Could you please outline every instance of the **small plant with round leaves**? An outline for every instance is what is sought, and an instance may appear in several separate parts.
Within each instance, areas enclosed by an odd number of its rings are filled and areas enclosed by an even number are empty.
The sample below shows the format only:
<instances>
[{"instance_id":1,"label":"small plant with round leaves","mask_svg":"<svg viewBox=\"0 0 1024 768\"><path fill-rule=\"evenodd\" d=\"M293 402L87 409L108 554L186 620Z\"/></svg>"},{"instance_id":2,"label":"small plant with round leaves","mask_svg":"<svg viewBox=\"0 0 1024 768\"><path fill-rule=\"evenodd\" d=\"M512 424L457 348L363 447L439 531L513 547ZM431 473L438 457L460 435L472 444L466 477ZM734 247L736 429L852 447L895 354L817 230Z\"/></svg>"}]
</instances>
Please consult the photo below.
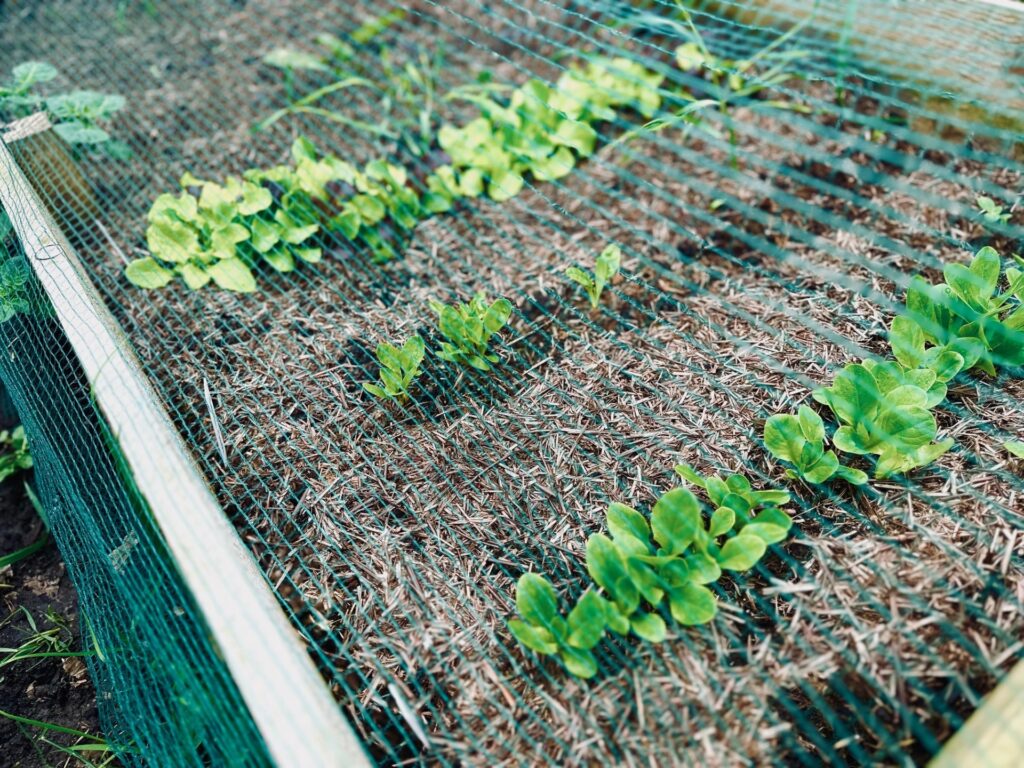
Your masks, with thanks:
<instances>
[{"instance_id":1,"label":"small plant with round leaves","mask_svg":"<svg viewBox=\"0 0 1024 768\"><path fill-rule=\"evenodd\" d=\"M825 449L825 429L823 419L812 409L805 405L799 407L798 414L777 414L766 420L763 436L766 448L772 456L791 465L785 474L792 479L801 479L810 484L821 484L834 479L840 479L854 485L861 485L867 482L867 475L861 470L843 465L839 460L834 451Z\"/></svg>"},{"instance_id":2,"label":"small plant with round leaves","mask_svg":"<svg viewBox=\"0 0 1024 768\"><path fill-rule=\"evenodd\" d=\"M500 298L489 304L483 292L477 292L470 301L460 305L448 305L435 301L431 301L431 307L438 313L440 333L447 339L443 342L437 356L446 361L469 366L482 371L487 371L500 359L489 348L491 338L505 326L511 315L512 305L506 298Z\"/></svg>"},{"instance_id":3,"label":"small plant with round leaves","mask_svg":"<svg viewBox=\"0 0 1024 768\"><path fill-rule=\"evenodd\" d=\"M409 388L413 382L421 373L420 366L425 354L425 346L422 337L415 335L406 341L400 348L386 342L379 344L376 348L376 356L380 365L379 376L380 384L363 383L364 390L380 399L392 399L401 403L407 401L410 396Z\"/></svg>"},{"instance_id":4,"label":"small plant with round leaves","mask_svg":"<svg viewBox=\"0 0 1024 768\"><path fill-rule=\"evenodd\" d=\"M605 286L618 274L621 263L621 250L616 244L609 244L595 260L595 266L593 274L574 266L567 268L565 272L567 277L581 286L588 295L592 309L597 309Z\"/></svg>"},{"instance_id":5,"label":"small plant with round leaves","mask_svg":"<svg viewBox=\"0 0 1024 768\"><path fill-rule=\"evenodd\" d=\"M717 613L716 598L708 585L720 579L724 571L742 572L754 567L769 545L784 540L792 524L789 516L778 507L790 498L782 491L755 491L742 475L704 477L682 464L684 477L705 492L716 509L705 519L700 501L688 488L676 488L662 495L653 506L650 519L627 505L615 502L609 505L606 518L608 533L592 533L586 544L586 568L597 589L588 589L566 617L562 616L554 588L543 577L530 573L522 575L517 586L516 602L520 617L509 622L510 631L522 644L540 654L557 656L572 675L587 678L597 673L597 665L592 650L607 631L623 636L631 634L649 642L660 643L669 635L661 605L668 602L668 614L683 627L709 623Z\"/></svg>"}]
</instances>

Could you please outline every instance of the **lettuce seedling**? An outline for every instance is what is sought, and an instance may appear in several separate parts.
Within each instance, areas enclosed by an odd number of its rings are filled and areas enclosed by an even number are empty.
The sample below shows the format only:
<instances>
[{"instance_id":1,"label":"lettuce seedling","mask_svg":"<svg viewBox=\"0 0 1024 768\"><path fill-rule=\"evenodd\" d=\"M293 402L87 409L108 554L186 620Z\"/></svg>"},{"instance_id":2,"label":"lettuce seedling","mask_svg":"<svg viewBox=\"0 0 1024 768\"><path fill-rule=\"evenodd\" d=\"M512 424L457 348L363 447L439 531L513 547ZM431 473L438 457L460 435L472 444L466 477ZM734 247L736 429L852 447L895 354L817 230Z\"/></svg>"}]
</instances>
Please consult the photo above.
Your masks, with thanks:
<instances>
[{"instance_id":1,"label":"lettuce seedling","mask_svg":"<svg viewBox=\"0 0 1024 768\"><path fill-rule=\"evenodd\" d=\"M780 490L754 490L749 480L741 474L732 474L727 477L700 475L691 465L681 464L675 467L675 471L686 481L704 490L711 502L715 507L709 528L712 533L729 529L758 536L768 545L783 541L792 525L792 519L779 506L790 502L790 493Z\"/></svg>"},{"instance_id":2,"label":"lettuce seedling","mask_svg":"<svg viewBox=\"0 0 1024 768\"><path fill-rule=\"evenodd\" d=\"M421 372L419 367L425 353L424 341L418 334L408 339L400 349L386 342L376 346L376 356L380 365L380 385L365 382L362 387L372 395L382 399L394 399L404 403L409 397L409 387L413 381Z\"/></svg>"},{"instance_id":3,"label":"lettuce seedling","mask_svg":"<svg viewBox=\"0 0 1024 768\"><path fill-rule=\"evenodd\" d=\"M597 673L597 664L591 650L604 635L606 624L605 607L608 603L591 590L584 594L566 618L559 611L557 594L548 580L538 574L526 573L517 582L516 603L521 619L511 619L508 624L510 631L523 645L542 655L557 655L569 673L582 678L591 678Z\"/></svg>"},{"instance_id":4,"label":"lettuce seedling","mask_svg":"<svg viewBox=\"0 0 1024 768\"><path fill-rule=\"evenodd\" d=\"M886 363L865 362L848 365L837 375L832 386L815 390L812 394L815 400L829 407L841 423L833 438L833 444L841 451L858 455L877 454L876 477L883 478L929 464L949 450L953 443L952 439L934 442L938 428L935 418L929 409L929 394L927 389L888 374L890 368ZM934 373L926 368L912 373L924 371L934 377Z\"/></svg>"},{"instance_id":5,"label":"lettuce seedling","mask_svg":"<svg viewBox=\"0 0 1024 768\"><path fill-rule=\"evenodd\" d=\"M493 335L503 328L511 316L512 306L507 299L501 298L488 305L484 292L478 292L468 303L452 306L432 301L431 306L439 315L439 331L448 341L442 342L438 357L446 361L470 366L482 371L489 371L492 363L498 363L499 357L489 351L489 342Z\"/></svg>"},{"instance_id":6,"label":"lettuce seedling","mask_svg":"<svg viewBox=\"0 0 1024 768\"><path fill-rule=\"evenodd\" d=\"M1024 441L1008 441L1004 443L1004 448L1015 457L1024 459Z\"/></svg>"},{"instance_id":7,"label":"lettuce seedling","mask_svg":"<svg viewBox=\"0 0 1024 768\"><path fill-rule=\"evenodd\" d=\"M961 264L947 264L944 269L945 282L931 286L919 275L913 279L907 293L905 318L919 326L926 341L935 346L955 351L965 358L964 370L978 368L994 376L997 366L1024 366L1024 272L1015 267L1006 268L1004 275L1006 287L1002 292L998 291L1001 280L1001 259L996 249L985 247L978 251L968 266ZM1024 267L1024 261L1017 257L1018 263Z\"/></svg>"},{"instance_id":8,"label":"lettuce seedling","mask_svg":"<svg viewBox=\"0 0 1024 768\"><path fill-rule=\"evenodd\" d=\"M984 220L990 224L1007 224L1010 218L1010 213L1005 210L1004 207L991 198L986 196L978 196L976 199L976 204Z\"/></svg>"},{"instance_id":9,"label":"lettuce seedling","mask_svg":"<svg viewBox=\"0 0 1024 768\"><path fill-rule=\"evenodd\" d=\"M606 526L610 535L594 533L586 544L586 569L600 591L588 590L566 620L559 614L555 590L541 577L529 573L520 578L516 600L521 618L510 621L510 629L521 643L543 655L558 654L571 674L588 678L597 672L591 650L607 630L620 635L633 634L652 643L663 642L669 630L659 608L666 600L671 618L686 627L710 622L717 614L717 602L708 585L721 577L724 570L744 571L753 567L765 553L768 544L783 540L791 525L790 517L776 505L788 502L789 495L780 491L755 491L740 474L725 479L701 476L689 467L681 464L680 473L706 491L717 508L706 522L698 499L688 488L671 489L656 501L649 520L635 509L614 501L607 509Z\"/></svg>"},{"instance_id":10,"label":"lettuce seedling","mask_svg":"<svg viewBox=\"0 0 1024 768\"><path fill-rule=\"evenodd\" d=\"M855 485L867 483L867 475L860 470L841 464L834 451L824 449L825 432L823 420L809 406L801 406L797 415L781 414L770 417L765 424L763 436L766 448L776 458L794 466L786 471L786 476L795 479L801 479L810 484L821 484L833 479L840 479Z\"/></svg>"},{"instance_id":11,"label":"lettuce seedling","mask_svg":"<svg viewBox=\"0 0 1024 768\"><path fill-rule=\"evenodd\" d=\"M617 245L611 244L605 248L595 261L595 269L593 275L574 266L565 270L565 275L585 289L590 301L592 309L596 309L600 302L601 295L606 284L612 280L618 273L621 262L621 250Z\"/></svg>"}]
</instances>

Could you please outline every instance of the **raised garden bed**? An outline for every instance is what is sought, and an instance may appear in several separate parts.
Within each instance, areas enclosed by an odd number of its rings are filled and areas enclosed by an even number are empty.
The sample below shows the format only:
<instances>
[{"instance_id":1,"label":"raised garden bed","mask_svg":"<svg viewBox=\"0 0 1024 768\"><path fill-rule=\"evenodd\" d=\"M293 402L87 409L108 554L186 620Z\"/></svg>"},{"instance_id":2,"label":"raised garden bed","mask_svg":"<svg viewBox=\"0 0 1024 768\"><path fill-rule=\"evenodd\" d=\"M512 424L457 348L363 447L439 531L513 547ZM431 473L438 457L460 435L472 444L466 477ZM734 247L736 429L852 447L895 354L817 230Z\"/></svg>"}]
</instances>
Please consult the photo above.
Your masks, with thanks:
<instances>
[{"instance_id":1,"label":"raised garden bed","mask_svg":"<svg viewBox=\"0 0 1024 768\"><path fill-rule=\"evenodd\" d=\"M957 377L937 413L940 434L956 444L933 464L862 487L792 483L761 440L766 419L804 404L848 362L889 352L886 334L912 274L939 281L941 264L965 262L984 244L1010 255L1020 214L990 226L974 206L979 194L1015 200L1021 172L1002 133L979 122L964 142L960 117L935 113L927 99L897 98L871 78L846 70L839 105L831 49L823 43L792 66L809 80L786 80L769 95L809 111L738 107L716 135L670 127L626 144L610 145L645 119L628 110L597 126L599 150L562 179L533 183L506 201L474 199L416 225L397 259L374 265L366 249L337 236L319 239L323 260L286 274L257 270L257 291L244 294L173 284L145 292L124 279L125 262L148 255L145 213L187 170L206 180L285 162L298 134L314 135L318 149L360 166L380 156L418 167L406 148L323 116L292 116L253 136L249 129L285 103L280 74L260 59L278 45L312 50L315 32L350 32L383 10L357 4L344 19L322 4L251 2L217 12L198 2L183 9L129 10L121 34L109 35L114 19L65 1L17 13L0 29L1 67L42 56L56 34L77 78L125 96L128 113L115 124L136 154L128 160L81 159L103 205L95 225L65 227L216 492L370 751L381 762L516 764L528 755L557 764L691 759L703 763L922 761L936 752L1017 660L1022 629L1021 466L1002 445L1024 431L1020 369ZM787 487L795 524L786 543L772 545L756 569L718 582L718 617L698 628L669 623L667 640L656 644L616 636L596 648L598 674L584 682L518 644L508 629L520 574L543 572L569 605L586 589L586 537L603 529L610 500L648 511L662 493L679 485L678 462L708 473L742 471L760 487ZM434 75L438 94L481 79L518 84L532 76L553 83L575 53L619 51L666 70L665 90L689 80L671 67L677 38L643 24L613 29L546 2L484 5L419 3L356 50L366 66L388 49L396 62L419 64L444 51ZM501 361L488 373L445 365L433 354L442 341L430 301L465 301L478 291L512 302L512 319L491 347ZM422 336L429 354L405 406L375 398L362 385L377 379L376 344ZM622 248L622 268L595 308L563 272L573 264L589 267L610 242ZM351 90L330 106L349 121L374 122L380 105L372 91ZM740 50L735 29L698 16L712 46ZM474 116L473 104L444 102L437 117L458 123ZM911 130L927 119L942 122L943 131Z\"/></svg>"}]
</instances>

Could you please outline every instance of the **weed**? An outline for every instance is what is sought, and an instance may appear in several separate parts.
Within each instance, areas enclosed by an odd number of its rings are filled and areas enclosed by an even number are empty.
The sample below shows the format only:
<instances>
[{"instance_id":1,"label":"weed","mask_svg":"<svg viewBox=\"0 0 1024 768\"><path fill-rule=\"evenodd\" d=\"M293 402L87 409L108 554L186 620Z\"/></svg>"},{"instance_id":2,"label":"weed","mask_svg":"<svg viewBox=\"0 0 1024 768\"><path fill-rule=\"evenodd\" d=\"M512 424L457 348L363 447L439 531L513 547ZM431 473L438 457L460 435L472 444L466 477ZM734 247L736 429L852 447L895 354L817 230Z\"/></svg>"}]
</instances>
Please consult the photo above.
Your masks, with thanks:
<instances>
[{"instance_id":1,"label":"weed","mask_svg":"<svg viewBox=\"0 0 1024 768\"><path fill-rule=\"evenodd\" d=\"M126 144L113 138L104 127L126 104L123 96L87 90L78 90L45 96L36 87L54 80L58 75L58 70L47 62L31 61L17 65L11 72L11 79L0 87L0 121L10 121L44 110L50 116L55 134L75 149L98 150L115 159L125 159L131 156L131 150Z\"/></svg>"}]
</instances>

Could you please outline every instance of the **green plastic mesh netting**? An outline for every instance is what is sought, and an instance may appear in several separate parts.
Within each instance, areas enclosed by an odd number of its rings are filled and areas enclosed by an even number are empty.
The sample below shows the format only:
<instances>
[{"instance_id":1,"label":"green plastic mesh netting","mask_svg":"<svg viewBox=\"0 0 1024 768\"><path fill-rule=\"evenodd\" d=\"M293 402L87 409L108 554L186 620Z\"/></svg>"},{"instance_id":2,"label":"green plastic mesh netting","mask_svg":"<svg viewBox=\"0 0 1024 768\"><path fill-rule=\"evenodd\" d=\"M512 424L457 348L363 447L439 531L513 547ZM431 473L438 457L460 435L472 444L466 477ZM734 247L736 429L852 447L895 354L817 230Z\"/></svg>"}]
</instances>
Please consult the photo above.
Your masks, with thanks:
<instances>
[{"instance_id":1,"label":"green plastic mesh netting","mask_svg":"<svg viewBox=\"0 0 1024 768\"><path fill-rule=\"evenodd\" d=\"M1021 244L1024 11L1013 2L852 0L699 2L575 0L107 2L0 2L0 79L25 62L49 62L60 72L39 85L47 95L83 89L125 98L102 134L65 104L16 102L4 120L42 109L56 125L48 140L8 133L9 149L70 240L194 457L374 762L392 764L916 764L933 757L1020 659L1024 632L1024 463L1009 450L1024 438L1023 313L1006 320L1005 353L992 370L960 371L933 412L950 450L918 467L875 478L876 456L843 456L872 476L864 486L793 481L764 445L765 420L807 404L836 423L810 393L852 362L891 355L887 333L916 275L938 284L944 268L992 247L1009 269ZM81 600L105 730L126 765L264 765L270 759L202 616L180 578L47 301L23 266L37 257L4 233L0 372L30 435L39 488ZM743 472L757 487L787 488L794 528L751 569L714 583L719 612L711 623L683 627L664 610L669 636L660 644L611 634L594 648L598 673L586 681L519 644L508 627L521 574L545 573L567 607L588 587L585 546L615 500L648 512L660 494L679 485L676 463L707 473ZM330 192L312 213L319 226L285 214L265 233L252 223L226 245L147 237L158 196L192 190L245 173L280 206L285 172L305 157L311 186ZM511 320L490 345L499 360L486 372L442 360L435 302L468 301L477 291L511 302ZM423 337L428 352L405 404L373 397L362 384L378 380L377 343ZM379 159L377 177L432 208L403 219L403 200L341 209L333 201L359 192L344 174ZM563 116L555 91L572 80L590 102L556 138L534 132L533 98ZM590 268L609 244L621 248L621 269L593 308L566 268ZM509 122L518 172L487 137L452 133L485 115ZM485 169L476 179L463 168L455 196L437 187L439 170L469 151ZM1005 309L1023 300L1000 284Z\"/></svg>"}]
</instances>

